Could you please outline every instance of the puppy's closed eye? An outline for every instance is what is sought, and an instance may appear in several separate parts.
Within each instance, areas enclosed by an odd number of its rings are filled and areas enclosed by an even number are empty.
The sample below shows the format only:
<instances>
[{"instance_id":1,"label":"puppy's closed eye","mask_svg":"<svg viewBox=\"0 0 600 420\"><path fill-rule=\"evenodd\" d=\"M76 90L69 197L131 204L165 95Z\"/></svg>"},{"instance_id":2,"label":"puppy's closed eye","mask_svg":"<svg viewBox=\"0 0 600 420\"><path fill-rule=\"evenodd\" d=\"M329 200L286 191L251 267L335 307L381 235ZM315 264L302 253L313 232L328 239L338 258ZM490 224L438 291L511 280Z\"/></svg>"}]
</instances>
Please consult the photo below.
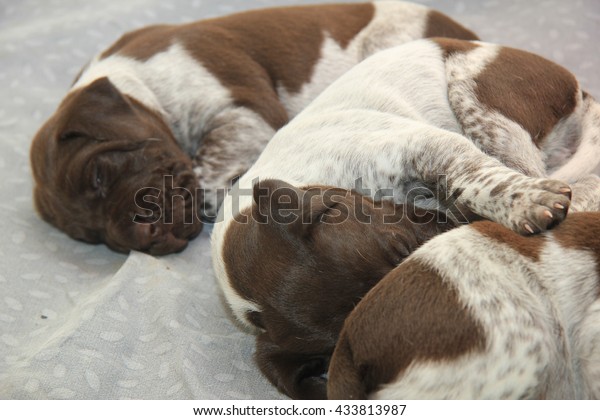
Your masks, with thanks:
<instances>
[{"instance_id":1,"label":"puppy's closed eye","mask_svg":"<svg viewBox=\"0 0 600 420\"><path fill-rule=\"evenodd\" d=\"M86 172L86 175L83 180L84 183L83 188L88 191L91 191L95 196L105 198L107 194L107 176L108 172L107 168L103 165L96 159L90 163L89 168Z\"/></svg>"},{"instance_id":2,"label":"puppy's closed eye","mask_svg":"<svg viewBox=\"0 0 600 420\"><path fill-rule=\"evenodd\" d=\"M101 171L98 165L94 165L94 168L92 174L92 180L91 184L93 189L95 190L99 190L102 188L103 182L103 176Z\"/></svg>"},{"instance_id":3,"label":"puppy's closed eye","mask_svg":"<svg viewBox=\"0 0 600 420\"><path fill-rule=\"evenodd\" d=\"M84 137L87 135L77 131L66 131L59 136L59 141L62 142L66 142Z\"/></svg>"}]
</instances>

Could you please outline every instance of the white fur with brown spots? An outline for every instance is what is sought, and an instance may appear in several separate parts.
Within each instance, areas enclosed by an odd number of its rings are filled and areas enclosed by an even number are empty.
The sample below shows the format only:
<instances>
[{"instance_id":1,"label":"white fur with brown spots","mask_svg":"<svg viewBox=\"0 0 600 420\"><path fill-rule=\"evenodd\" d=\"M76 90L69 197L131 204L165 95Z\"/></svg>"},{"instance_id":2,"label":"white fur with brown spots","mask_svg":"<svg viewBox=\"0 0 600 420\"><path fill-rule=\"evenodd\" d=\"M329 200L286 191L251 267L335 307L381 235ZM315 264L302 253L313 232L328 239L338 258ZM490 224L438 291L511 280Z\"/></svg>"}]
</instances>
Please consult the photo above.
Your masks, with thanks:
<instances>
[{"instance_id":1,"label":"white fur with brown spots","mask_svg":"<svg viewBox=\"0 0 600 420\"><path fill-rule=\"evenodd\" d=\"M328 396L334 399L559 399L598 399L600 395L600 279L598 263L600 259L600 213L575 213L554 230L525 239L492 222L480 222L451 231L431 240L390 273L369 292L347 318L331 362L329 373ZM434 306L446 302L447 295L452 295L454 313L448 316ZM437 292L420 293L414 289L427 282ZM435 307L426 314L418 310L411 312L405 307L430 308ZM464 342L472 343L459 352L454 350Z\"/></svg>"},{"instance_id":2,"label":"white fur with brown spots","mask_svg":"<svg viewBox=\"0 0 600 420\"><path fill-rule=\"evenodd\" d=\"M578 148L595 151L588 158L594 160L600 153L598 149L596 102L581 91L576 79L566 70L533 54L485 43L433 38L410 43L373 55L338 79L293 120L275 135L256 162L226 196L212 235L213 263L217 278L237 320L251 328L277 324L276 331L263 328L261 337L270 337L273 345L289 352L288 339L300 340L307 345L323 331L313 331L311 336L286 337L295 320L283 325L279 319L293 317L312 320L321 308L311 306L314 300L292 299L283 291L306 287L310 284L337 284L313 271L324 256L316 252L294 260L293 252L277 251L278 243L293 243L294 249L312 249L311 236L292 229L277 228L277 220L244 224L236 220L238 215L254 215L259 207L257 197L258 180L300 189L313 185L328 186L348 190L356 188L359 178L363 195L389 189L397 202L404 202L416 186L432 192L414 203L418 206L450 212L450 217L460 217L456 209L466 209L475 214L499 223L521 235L544 232L564 220L570 205L571 183L599 170L594 163L577 169ZM342 224L334 241L361 245L353 224ZM280 292L263 301L251 290L265 290L264 284L275 285ZM588 201L586 189L575 188L573 200L583 209ZM550 172L564 170L570 172L567 179L549 179ZM275 382L286 383L289 366L283 368ZM263 268L260 275L251 274L258 263ZM285 284L291 277L302 284Z\"/></svg>"}]
</instances>

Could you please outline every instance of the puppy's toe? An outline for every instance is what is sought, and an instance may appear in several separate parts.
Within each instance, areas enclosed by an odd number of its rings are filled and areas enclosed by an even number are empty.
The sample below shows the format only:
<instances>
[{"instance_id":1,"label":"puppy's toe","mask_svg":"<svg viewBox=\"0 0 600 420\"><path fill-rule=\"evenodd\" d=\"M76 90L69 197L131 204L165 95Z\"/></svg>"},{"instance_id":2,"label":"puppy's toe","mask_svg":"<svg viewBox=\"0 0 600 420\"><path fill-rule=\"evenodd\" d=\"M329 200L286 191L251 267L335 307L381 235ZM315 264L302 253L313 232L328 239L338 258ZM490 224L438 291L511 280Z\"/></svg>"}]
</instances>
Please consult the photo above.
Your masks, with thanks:
<instances>
[{"instance_id":1,"label":"puppy's toe","mask_svg":"<svg viewBox=\"0 0 600 420\"><path fill-rule=\"evenodd\" d=\"M521 190L518 200L511 205L513 214L514 230L525 235L536 234L552 228L564 220L569 210L571 194L571 188L566 184L560 181L550 180L539 180Z\"/></svg>"}]
</instances>

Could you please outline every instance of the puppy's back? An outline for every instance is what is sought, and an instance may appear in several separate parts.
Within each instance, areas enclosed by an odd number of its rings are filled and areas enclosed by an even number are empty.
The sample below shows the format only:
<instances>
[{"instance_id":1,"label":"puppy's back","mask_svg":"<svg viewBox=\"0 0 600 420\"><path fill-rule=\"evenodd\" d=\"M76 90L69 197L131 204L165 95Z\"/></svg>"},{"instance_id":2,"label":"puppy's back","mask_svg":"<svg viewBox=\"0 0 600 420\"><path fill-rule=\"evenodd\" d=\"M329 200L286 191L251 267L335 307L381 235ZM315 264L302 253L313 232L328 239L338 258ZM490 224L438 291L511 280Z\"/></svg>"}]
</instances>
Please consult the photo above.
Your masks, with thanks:
<instances>
[{"instance_id":1,"label":"puppy's back","mask_svg":"<svg viewBox=\"0 0 600 420\"><path fill-rule=\"evenodd\" d=\"M412 258L390 273L373 289L366 296L346 320L332 359L329 372L328 397L332 399L365 399L379 390L382 385L393 383L398 375L410 368L411 364L421 361L436 363L460 357L473 351L482 351L486 344L483 328L465 309L458 299L456 291L434 271L416 258ZM418 394L406 398L419 398ZM442 389L433 391L438 395ZM458 393L448 397L459 397ZM383 395L384 398L393 396Z\"/></svg>"},{"instance_id":2,"label":"puppy's back","mask_svg":"<svg viewBox=\"0 0 600 420\"><path fill-rule=\"evenodd\" d=\"M598 269L595 260L600 257L600 213L571 214L554 232L524 238L492 222L475 223L438 236L418 250L370 291L346 320L330 365L328 389L329 398L435 399L482 398L583 398L596 395L600 386L593 378L600 372L600 360L590 356L593 342L600 342L600 328L593 326L600 317L598 294ZM585 369L577 369L581 359ZM557 272L560 265L566 268Z\"/></svg>"}]
</instances>

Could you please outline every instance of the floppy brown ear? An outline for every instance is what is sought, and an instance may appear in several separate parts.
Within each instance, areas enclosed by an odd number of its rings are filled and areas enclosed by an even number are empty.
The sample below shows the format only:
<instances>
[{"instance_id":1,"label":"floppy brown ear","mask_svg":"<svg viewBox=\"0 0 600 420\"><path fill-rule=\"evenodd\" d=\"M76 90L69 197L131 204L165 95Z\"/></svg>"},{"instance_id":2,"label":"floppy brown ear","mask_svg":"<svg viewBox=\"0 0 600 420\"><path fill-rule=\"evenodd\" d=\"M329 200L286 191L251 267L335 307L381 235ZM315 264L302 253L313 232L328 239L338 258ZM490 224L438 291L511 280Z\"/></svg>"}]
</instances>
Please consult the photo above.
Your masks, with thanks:
<instances>
[{"instance_id":1,"label":"floppy brown ear","mask_svg":"<svg viewBox=\"0 0 600 420\"><path fill-rule=\"evenodd\" d=\"M281 180L270 179L257 182L253 189L254 207L253 205L254 217L260 223L269 223L284 226L298 234L304 234L316 223L320 222L323 215L336 205L341 204L344 200L340 200L349 192L337 188L317 187L306 190L297 188Z\"/></svg>"},{"instance_id":2,"label":"floppy brown ear","mask_svg":"<svg viewBox=\"0 0 600 420\"><path fill-rule=\"evenodd\" d=\"M132 115L134 111L133 107L127 99L110 81L107 77L102 77L76 92L65 104L67 111L61 114L65 116L63 120L58 122L58 129L57 136L59 141L86 136L102 140L108 135L101 129L108 124L90 124L90 121L109 121L109 125L114 123L119 124L124 121L125 117Z\"/></svg>"},{"instance_id":3,"label":"floppy brown ear","mask_svg":"<svg viewBox=\"0 0 600 420\"><path fill-rule=\"evenodd\" d=\"M350 204L347 199L350 191L342 189L330 187L316 187L306 190L301 208L303 233L308 234L315 225L322 222L333 223L341 223L348 217L351 209Z\"/></svg>"},{"instance_id":4,"label":"floppy brown ear","mask_svg":"<svg viewBox=\"0 0 600 420\"><path fill-rule=\"evenodd\" d=\"M302 198L303 191L298 189L283 181L274 179L268 179L256 183L253 188L253 197L255 205L253 207L253 214L256 220L260 223L269 223L289 226L295 224L298 220L300 216L300 205Z\"/></svg>"},{"instance_id":5,"label":"floppy brown ear","mask_svg":"<svg viewBox=\"0 0 600 420\"><path fill-rule=\"evenodd\" d=\"M257 337L255 358L262 373L283 393L294 399L327 399L327 380L324 376L327 372L330 355L307 355L285 351L271 341L266 333L262 333Z\"/></svg>"}]
</instances>

